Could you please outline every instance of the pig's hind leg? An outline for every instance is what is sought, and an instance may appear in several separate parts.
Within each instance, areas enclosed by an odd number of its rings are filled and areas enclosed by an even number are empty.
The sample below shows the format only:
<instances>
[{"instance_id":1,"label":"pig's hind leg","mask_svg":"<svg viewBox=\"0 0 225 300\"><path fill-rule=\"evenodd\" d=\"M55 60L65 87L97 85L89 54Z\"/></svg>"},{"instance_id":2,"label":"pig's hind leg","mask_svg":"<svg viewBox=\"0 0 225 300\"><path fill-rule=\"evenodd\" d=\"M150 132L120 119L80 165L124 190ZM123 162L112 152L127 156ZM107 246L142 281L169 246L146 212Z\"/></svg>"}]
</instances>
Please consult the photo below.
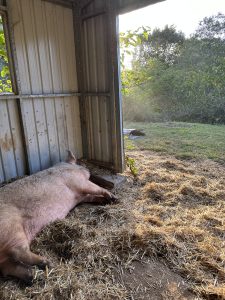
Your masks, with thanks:
<instances>
[{"instance_id":1,"label":"pig's hind leg","mask_svg":"<svg viewBox=\"0 0 225 300\"><path fill-rule=\"evenodd\" d=\"M15 247L10 250L10 256L14 261L24 263L22 264L33 266L35 265L42 269L43 269L47 266L51 266L50 265L49 261L45 258L34 253L30 251L29 246L30 245L25 245L27 246L19 246Z\"/></svg>"},{"instance_id":2,"label":"pig's hind leg","mask_svg":"<svg viewBox=\"0 0 225 300\"><path fill-rule=\"evenodd\" d=\"M48 261L44 258L31 252L29 242L21 222L17 222L15 229L15 233L11 235L11 241L9 244L8 248L7 255L11 260L27 265L31 266L35 265L43 269L47 265L49 265Z\"/></svg>"},{"instance_id":3,"label":"pig's hind leg","mask_svg":"<svg viewBox=\"0 0 225 300\"><path fill-rule=\"evenodd\" d=\"M31 267L30 266L26 266L20 263L12 261L9 258L8 260L1 264L0 266L1 272L4 277L11 276L15 277L24 281L25 283L30 284L32 283L33 279L33 271Z\"/></svg>"}]
</instances>

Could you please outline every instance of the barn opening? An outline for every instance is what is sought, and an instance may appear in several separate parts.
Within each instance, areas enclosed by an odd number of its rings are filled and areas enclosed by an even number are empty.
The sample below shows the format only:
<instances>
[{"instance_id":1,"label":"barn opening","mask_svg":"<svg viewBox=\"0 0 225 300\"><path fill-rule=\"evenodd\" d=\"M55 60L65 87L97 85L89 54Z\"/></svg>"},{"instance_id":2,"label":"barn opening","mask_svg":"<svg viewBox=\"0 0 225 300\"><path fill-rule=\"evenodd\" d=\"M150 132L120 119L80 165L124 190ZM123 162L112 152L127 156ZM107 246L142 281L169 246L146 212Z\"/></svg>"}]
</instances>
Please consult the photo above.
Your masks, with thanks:
<instances>
[{"instance_id":1,"label":"barn opening","mask_svg":"<svg viewBox=\"0 0 225 300\"><path fill-rule=\"evenodd\" d=\"M125 129L125 149L130 150L148 150L190 159L201 158L207 158L219 161L224 161L224 154L222 148L217 146L223 140L225 119L224 100L224 64L225 46L224 42L225 16L225 7L223 2L219 0L214 2L209 1L205 2L168 0L160 2L142 9L120 16L121 70L121 74L123 101L123 117ZM131 129L136 129L137 136L132 134Z\"/></svg>"}]
</instances>

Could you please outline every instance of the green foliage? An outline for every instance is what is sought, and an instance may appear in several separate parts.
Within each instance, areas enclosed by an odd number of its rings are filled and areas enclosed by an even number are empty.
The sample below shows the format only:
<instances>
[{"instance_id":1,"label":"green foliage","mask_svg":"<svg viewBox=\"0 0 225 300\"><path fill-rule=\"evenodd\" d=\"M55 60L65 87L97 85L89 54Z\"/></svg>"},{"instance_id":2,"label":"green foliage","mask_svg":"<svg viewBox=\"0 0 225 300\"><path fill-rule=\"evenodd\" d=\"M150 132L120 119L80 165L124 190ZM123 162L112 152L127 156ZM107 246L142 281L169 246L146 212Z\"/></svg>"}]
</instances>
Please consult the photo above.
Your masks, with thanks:
<instances>
[{"instance_id":1,"label":"green foliage","mask_svg":"<svg viewBox=\"0 0 225 300\"><path fill-rule=\"evenodd\" d=\"M202 39L210 39L219 38L223 40L225 39L225 30L224 32L225 24L225 15L221 14L223 13L219 13L216 15L212 15L214 16L204 18L201 22L200 21L199 27L196 31L195 35L193 35L197 38Z\"/></svg>"},{"instance_id":2,"label":"green foliage","mask_svg":"<svg viewBox=\"0 0 225 300\"><path fill-rule=\"evenodd\" d=\"M12 86L10 77L10 73L8 63L8 57L7 53L6 46L5 38L3 28L3 21L1 15L0 18L0 93L8 93L12 92Z\"/></svg>"},{"instance_id":3,"label":"green foliage","mask_svg":"<svg viewBox=\"0 0 225 300\"><path fill-rule=\"evenodd\" d=\"M169 26L167 24L163 30L156 28L151 32L148 32L148 38L139 38L142 42L141 44L137 45L135 53L135 59L140 65L145 67L148 63L148 59L155 59L165 63L169 65L173 64L176 60L176 59L180 52L180 49L183 44L185 38L183 33L177 32L174 26Z\"/></svg>"},{"instance_id":4,"label":"green foliage","mask_svg":"<svg viewBox=\"0 0 225 300\"><path fill-rule=\"evenodd\" d=\"M135 165L135 159L132 158L128 156L126 156L125 159L127 167L129 168L131 172L134 177L137 177L138 173L138 170Z\"/></svg>"},{"instance_id":5,"label":"green foliage","mask_svg":"<svg viewBox=\"0 0 225 300\"><path fill-rule=\"evenodd\" d=\"M124 100L124 114L125 120L144 121L186 121L210 123L225 123L225 86L224 82L225 74L225 40L223 36L221 27L225 31L225 15L219 14L216 16L206 18L201 22L196 32L191 38L185 39L183 34L176 31L174 27L167 26L162 30L156 29L152 32L148 31L148 40L146 37L140 38L141 44L137 43L135 48L132 69L128 70L124 69L122 73ZM129 38L126 42L129 46Z\"/></svg>"}]
</instances>

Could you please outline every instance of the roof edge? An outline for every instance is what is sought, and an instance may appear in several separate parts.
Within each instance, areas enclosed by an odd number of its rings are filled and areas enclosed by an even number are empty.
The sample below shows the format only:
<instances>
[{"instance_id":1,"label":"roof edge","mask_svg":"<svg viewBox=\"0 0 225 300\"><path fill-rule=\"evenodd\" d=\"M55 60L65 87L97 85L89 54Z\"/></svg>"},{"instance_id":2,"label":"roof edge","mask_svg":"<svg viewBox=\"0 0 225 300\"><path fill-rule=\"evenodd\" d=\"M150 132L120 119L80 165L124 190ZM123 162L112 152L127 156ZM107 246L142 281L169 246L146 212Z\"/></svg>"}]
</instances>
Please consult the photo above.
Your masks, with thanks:
<instances>
[{"instance_id":1,"label":"roof edge","mask_svg":"<svg viewBox=\"0 0 225 300\"><path fill-rule=\"evenodd\" d=\"M167 1L165 0L138 0L140 1L134 0L118 0L118 13L120 14L124 14L147 6L158 3L158 2Z\"/></svg>"}]
</instances>

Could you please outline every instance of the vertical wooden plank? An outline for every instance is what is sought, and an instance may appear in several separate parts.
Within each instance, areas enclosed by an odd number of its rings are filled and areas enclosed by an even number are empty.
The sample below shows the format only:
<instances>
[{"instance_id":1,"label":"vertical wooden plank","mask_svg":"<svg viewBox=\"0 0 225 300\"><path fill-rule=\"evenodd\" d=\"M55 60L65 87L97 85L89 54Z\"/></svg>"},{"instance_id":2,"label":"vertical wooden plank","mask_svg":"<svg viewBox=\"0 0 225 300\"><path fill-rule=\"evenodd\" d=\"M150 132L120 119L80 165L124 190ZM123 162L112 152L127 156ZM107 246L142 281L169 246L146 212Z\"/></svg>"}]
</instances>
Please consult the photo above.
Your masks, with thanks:
<instances>
[{"instance_id":1,"label":"vertical wooden plank","mask_svg":"<svg viewBox=\"0 0 225 300\"><path fill-rule=\"evenodd\" d=\"M107 12L108 12L106 21L107 35L106 39L108 47L108 58L109 70L108 75L110 86L110 95L111 93L110 102L110 112L111 126L112 130L111 143L113 150L112 154L113 158L113 163L115 171L122 172L124 168L124 153L123 144L122 123L121 92L120 81L119 58L119 40L118 13L115 1L105 1Z\"/></svg>"},{"instance_id":2,"label":"vertical wooden plank","mask_svg":"<svg viewBox=\"0 0 225 300\"><path fill-rule=\"evenodd\" d=\"M11 132L12 134L12 139L14 147L14 151L15 161L17 168L17 176L22 176L27 173L26 172L26 159L24 149L22 132L20 124L21 121L19 115L17 103L15 100L8 100L8 110L10 121Z\"/></svg>"},{"instance_id":3,"label":"vertical wooden plank","mask_svg":"<svg viewBox=\"0 0 225 300\"><path fill-rule=\"evenodd\" d=\"M48 26L51 15L50 5L44 2L42 2L43 29L44 41L45 50L43 49L44 53L45 51L46 62L41 60L43 64L42 68L43 78L43 87L44 93L48 91L53 92L53 82L51 54L50 50L51 44L51 33ZM47 98L45 101L45 108L47 124L48 136L49 143L50 157L51 164L54 164L60 161L59 148L57 129L57 123L55 111L55 102L54 98ZM46 70L46 66L49 68ZM49 73L49 77L48 75L47 71Z\"/></svg>"},{"instance_id":4,"label":"vertical wooden plank","mask_svg":"<svg viewBox=\"0 0 225 300\"><path fill-rule=\"evenodd\" d=\"M0 183L3 182L4 182L5 178L3 167L2 155L1 154L1 148L0 151Z\"/></svg>"},{"instance_id":5,"label":"vertical wooden plank","mask_svg":"<svg viewBox=\"0 0 225 300\"><path fill-rule=\"evenodd\" d=\"M68 90L78 91L77 76L76 70L75 51L74 37L73 26L73 17L71 9L64 9L63 26L64 30L63 35L64 35L64 39L63 43L68 46L65 48L66 54L66 66L67 76ZM82 140L81 133L80 120L79 101L77 97L73 97L64 99L66 120L67 126L68 142L68 146L79 158L82 154Z\"/></svg>"},{"instance_id":6,"label":"vertical wooden plank","mask_svg":"<svg viewBox=\"0 0 225 300\"><path fill-rule=\"evenodd\" d=\"M89 97L85 97L86 119L87 127L87 133L88 139L87 137L88 145L88 158L90 159L94 159L94 155L93 138L92 123L91 104L91 98ZM84 59L85 77L86 81L85 82L85 89L86 91L90 91L90 72L89 67L90 69L89 51L88 32L88 27L87 22L84 22L83 25L84 45L83 43L84 53Z\"/></svg>"},{"instance_id":7,"label":"vertical wooden plank","mask_svg":"<svg viewBox=\"0 0 225 300\"><path fill-rule=\"evenodd\" d=\"M106 42L105 37L107 36L105 32L106 29L104 25L105 20L106 16L99 16L96 21L96 43L98 47L97 52L98 69L97 67L98 86L101 91L108 91L109 87L107 75L108 73L107 59L107 54L105 50L105 46ZM111 136L107 133L111 132L110 125L110 113L108 103L108 98L102 97L100 101L99 107L100 115L100 125L102 134L101 153L102 160L105 162L112 161L112 154L111 139L110 141Z\"/></svg>"},{"instance_id":8,"label":"vertical wooden plank","mask_svg":"<svg viewBox=\"0 0 225 300\"><path fill-rule=\"evenodd\" d=\"M64 19L64 26L63 24L64 32L63 31L66 48L66 64L68 76L68 89L71 91L78 91L77 73L76 71L77 67L76 66L76 62L75 58L76 52L74 39L73 20L72 10L70 9L64 9L64 16L63 21Z\"/></svg>"},{"instance_id":9,"label":"vertical wooden plank","mask_svg":"<svg viewBox=\"0 0 225 300\"><path fill-rule=\"evenodd\" d=\"M45 82L46 78L49 74L48 62L46 58L45 47L43 41L45 41L43 36L44 30L43 25L42 4L40 1L36 1L32 0L31 2L31 9L32 25L33 31L32 33L36 51L36 64L40 79L36 84L36 89L43 93L44 87L43 89L44 84L47 90L50 90L50 88L46 86ZM46 122L46 118L45 99L34 99L34 112L35 116L37 137L39 150L40 161L41 165L41 169L47 169L50 165L49 143L48 138L48 131Z\"/></svg>"},{"instance_id":10,"label":"vertical wooden plank","mask_svg":"<svg viewBox=\"0 0 225 300\"><path fill-rule=\"evenodd\" d=\"M93 159L100 161L102 160L101 153L101 145L102 133L100 128L100 124L99 105L100 97L94 97L90 100L92 100L92 118L93 122L92 124L94 135L94 136L95 158ZM90 59L92 67L91 69L92 89L96 92L101 91L98 86L97 70L98 68L97 54L96 35L97 34L95 28L96 30L96 22L95 18L91 19L90 26L91 26L90 31L90 36L91 46L89 50L91 59Z\"/></svg>"},{"instance_id":11,"label":"vertical wooden plank","mask_svg":"<svg viewBox=\"0 0 225 300\"><path fill-rule=\"evenodd\" d=\"M63 91L68 90L68 75L66 67L66 42L68 42L64 40L64 17L63 10L60 6L56 6L55 9L54 19L55 29L55 36L57 47L57 62L55 62L59 65L60 83L60 89ZM61 160L65 160L67 156L67 149L69 148L68 143L68 135L66 121L65 107L64 102L64 98L55 98L56 106L56 111L58 126L58 131L60 151Z\"/></svg>"},{"instance_id":12,"label":"vertical wooden plank","mask_svg":"<svg viewBox=\"0 0 225 300\"><path fill-rule=\"evenodd\" d=\"M82 93L80 98L79 99L80 120L81 126L81 131L82 141L81 139L82 147L82 151L83 157L88 158L89 149L87 148L89 147L88 142L88 134L86 114L87 109L86 104L86 98L83 93L85 92L85 52L84 43L85 37L83 31L83 26L82 19L80 15L79 4L76 0L73 5L73 22L74 36L74 40L76 51L76 61L77 79L80 93L81 92Z\"/></svg>"},{"instance_id":13,"label":"vertical wooden plank","mask_svg":"<svg viewBox=\"0 0 225 300\"><path fill-rule=\"evenodd\" d=\"M53 92L61 92L63 87L62 85L62 81L60 65L61 64L60 59L59 47L58 36L58 28L56 12L56 6L49 3L45 3L46 11L46 16L48 32L49 40L49 48L50 54L51 68L53 88ZM59 157L61 161L65 152L65 146L64 139L65 135L64 120L64 109L62 99L58 99L54 98L54 107L56 122L58 146L59 148Z\"/></svg>"},{"instance_id":14,"label":"vertical wooden plank","mask_svg":"<svg viewBox=\"0 0 225 300\"><path fill-rule=\"evenodd\" d=\"M26 0L17 0L16 5L14 9L14 14L12 14L13 23L15 24L14 29L15 42L16 46L16 51L19 69L19 73L21 80L21 93L32 93L33 91L37 91L35 84L40 80L40 75L36 74L35 61L36 58L35 45L32 34L32 27L30 7L30 2ZM30 173L36 172L41 169L38 140L37 139L36 123L34 111L34 103L32 99L27 99L25 102L21 100L21 111L25 133L25 138L28 156ZM18 15L15 11L17 7Z\"/></svg>"}]
</instances>

